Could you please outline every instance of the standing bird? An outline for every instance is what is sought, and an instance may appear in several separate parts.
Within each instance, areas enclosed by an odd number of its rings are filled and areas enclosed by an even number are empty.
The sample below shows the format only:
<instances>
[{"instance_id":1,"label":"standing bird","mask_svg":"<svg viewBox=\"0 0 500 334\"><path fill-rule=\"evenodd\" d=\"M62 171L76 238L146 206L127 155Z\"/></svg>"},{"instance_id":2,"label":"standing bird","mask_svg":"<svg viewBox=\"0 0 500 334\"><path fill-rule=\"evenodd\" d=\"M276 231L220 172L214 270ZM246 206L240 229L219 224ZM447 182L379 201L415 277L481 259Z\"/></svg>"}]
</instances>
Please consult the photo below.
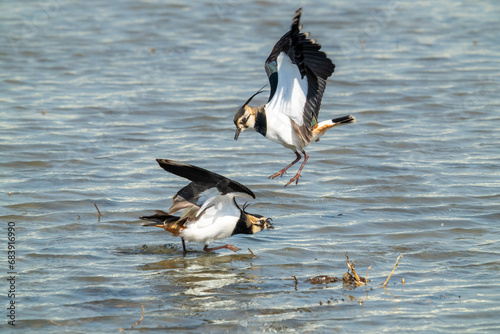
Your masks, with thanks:
<instances>
[{"instance_id":1,"label":"standing bird","mask_svg":"<svg viewBox=\"0 0 500 334\"><path fill-rule=\"evenodd\" d=\"M219 249L225 248L238 252L238 247L228 244L212 248L207 247L214 240L227 238L235 234L254 234L264 229L273 229L271 218L265 218L260 215L254 215L245 211L246 207L240 208L235 199L236 197L256 199L254 193L244 185L220 175L198 167L166 159L157 159L158 163L164 170L192 181L191 183L181 189L173 198L173 203L168 212L157 210L155 215L142 217L140 219L151 221L151 223L144 223L143 226L154 226L162 228L176 236L181 236L184 255L186 252L185 240L205 243L204 250L208 252ZM180 217L171 214L183 209L185 209Z\"/></svg>"},{"instance_id":2,"label":"standing bird","mask_svg":"<svg viewBox=\"0 0 500 334\"><path fill-rule=\"evenodd\" d=\"M325 53L320 51L321 45L312 39L308 39L309 33L301 33L300 17L303 9L298 9L295 14L290 31L283 35L274 47L265 64L265 68L270 84L270 96L267 103L259 107L252 107L248 105L255 95L259 94L261 90L251 96L235 115L234 120L237 129L234 137L236 141L241 132L250 127L264 136L292 150L296 155L296 159L285 168L269 177L274 178L283 175L288 169L302 158L300 151L304 156L304 160L295 176L285 186L294 182L298 183L301 172L309 156L304 150L313 140L317 141L329 129L336 126L355 122L355 117L349 115L318 123L318 115L327 78L334 72L335 66Z\"/></svg>"}]
</instances>

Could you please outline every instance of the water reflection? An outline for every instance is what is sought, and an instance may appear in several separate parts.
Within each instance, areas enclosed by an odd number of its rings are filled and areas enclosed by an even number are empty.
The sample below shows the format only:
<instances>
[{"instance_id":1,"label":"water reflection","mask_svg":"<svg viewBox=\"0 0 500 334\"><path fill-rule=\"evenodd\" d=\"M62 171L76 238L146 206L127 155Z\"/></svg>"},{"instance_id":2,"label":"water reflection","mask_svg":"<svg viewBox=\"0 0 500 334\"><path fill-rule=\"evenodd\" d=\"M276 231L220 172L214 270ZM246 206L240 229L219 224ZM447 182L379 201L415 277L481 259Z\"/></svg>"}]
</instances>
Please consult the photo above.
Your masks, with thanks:
<instances>
[{"instance_id":1,"label":"water reflection","mask_svg":"<svg viewBox=\"0 0 500 334\"><path fill-rule=\"evenodd\" d=\"M250 267L255 256L251 254L242 254L238 253L223 255L213 254L202 252L191 252L184 256L174 247L168 247L168 251L160 256L169 258L139 266L138 269L145 271L156 271L154 280L160 283L158 289L165 293L165 286L172 285L176 286L176 290L183 289L182 293L188 295L199 296L215 294L222 288L233 284L250 283L259 278L249 274L246 268ZM161 246L159 247L151 247L151 254L158 254L158 249L165 249Z\"/></svg>"}]
</instances>

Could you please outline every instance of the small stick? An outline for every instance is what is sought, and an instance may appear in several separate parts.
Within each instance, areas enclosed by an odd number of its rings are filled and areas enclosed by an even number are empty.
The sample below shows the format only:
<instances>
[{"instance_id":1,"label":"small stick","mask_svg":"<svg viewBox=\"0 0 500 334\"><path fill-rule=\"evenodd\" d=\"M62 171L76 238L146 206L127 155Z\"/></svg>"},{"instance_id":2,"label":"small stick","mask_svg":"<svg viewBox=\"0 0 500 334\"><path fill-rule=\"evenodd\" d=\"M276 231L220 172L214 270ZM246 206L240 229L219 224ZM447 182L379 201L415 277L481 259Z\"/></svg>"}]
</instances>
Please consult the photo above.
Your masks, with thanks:
<instances>
[{"instance_id":1,"label":"small stick","mask_svg":"<svg viewBox=\"0 0 500 334\"><path fill-rule=\"evenodd\" d=\"M251 250L249 247L248 249L252 256L256 256L255 255Z\"/></svg>"},{"instance_id":2,"label":"small stick","mask_svg":"<svg viewBox=\"0 0 500 334\"><path fill-rule=\"evenodd\" d=\"M368 273L372 266L370 265L367 269L366 275L365 278L365 283L367 286L368 282Z\"/></svg>"},{"instance_id":3,"label":"small stick","mask_svg":"<svg viewBox=\"0 0 500 334\"><path fill-rule=\"evenodd\" d=\"M297 287L298 281L297 277L294 275L291 276L294 278L295 282L295 291L297 291Z\"/></svg>"},{"instance_id":4,"label":"small stick","mask_svg":"<svg viewBox=\"0 0 500 334\"><path fill-rule=\"evenodd\" d=\"M99 217L101 216L101 213L95 202L94 201L94 205L97 210Z\"/></svg>"},{"instance_id":5,"label":"small stick","mask_svg":"<svg viewBox=\"0 0 500 334\"><path fill-rule=\"evenodd\" d=\"M386 286L390 278L394 272L395 270L398 266L398 265L400 258L404 255L400 254L402 255L399 255L396 261L396 263L393 269L389 275L386 280L383 284L383 286Z\"/></svg>"},{"instance_id":6,"label":"small stick","mask_svg":"<svg viewBox=\"0 0 500 334\"><path fill-rule=\"evenodd\" d=\"M356 273L354 264L352 261L352 264L349 260L347 253L345 255L347 259L347 265L348 267L352 272L354 276L354 278L357 284L363 285L365 284L360 278L357 273Z\"/></svg>"},{"instance_id":7,"label":"small stick","mask_svg":"<svg viewBox=\"0 0 500 334\"><path fill-rule=\"evenodd\" d=\"M141 318L130 328L132 329L138 325L140 323L141 323L144 317L145 311L143 305L141 305L142 310L142 314Z\"/></svg>"}]
</instances>

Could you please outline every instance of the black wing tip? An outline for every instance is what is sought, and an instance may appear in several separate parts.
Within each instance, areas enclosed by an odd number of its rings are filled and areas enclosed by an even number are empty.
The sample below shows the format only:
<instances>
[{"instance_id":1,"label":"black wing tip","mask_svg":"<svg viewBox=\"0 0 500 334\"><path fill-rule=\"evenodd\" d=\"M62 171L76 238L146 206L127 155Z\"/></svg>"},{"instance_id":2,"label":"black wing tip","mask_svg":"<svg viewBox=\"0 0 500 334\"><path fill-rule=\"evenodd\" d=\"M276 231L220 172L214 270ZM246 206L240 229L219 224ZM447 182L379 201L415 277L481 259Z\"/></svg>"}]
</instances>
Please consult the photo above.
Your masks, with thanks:
<instances>
[{"instance_id":1,"label":"black wing tip","mask_svg":"<svg viewBox=\"0 0 500 334\"><path fill-rule=\"evenodd\" d=\"M223 176L200 167L184 163L169 159L155 159L162 168L166 171L181 177L194 181L191 177L199 176L204 177L202 176L208 175L216 179L224 178Z\"/></svg>"},{"instance_id":2,"label":"black wing tip","mask_svg":"<svg viewBox=\"0 0 500 334\"><path fill-rule=\"evenodd\" d=\"M254 193L249 189L248 188L249 192L245 192L248 194L254 199L256 199L256 197Z\"/></svg>"},{"instance_id":3,"label":"black wing tip","mask_svg":"<svg viewBox=\"0 0 500 334\"><path fill-rule=\"evenodd\" d=\"M176 161L169 159L155 159L161 167L163 165L176 166L190 166L190 165Z\"/></svg>"},{"instance_id":4,"label":"black wing tip","mask_svg":"<svg viewBox=\"0 0 500 334\"><path fill-rule=\"evenodd\" d=\"M293 19L291 27L291 31L294 33L298 33L302 28L302 27L300 24L300 20L302 12L302 8L298 8L300 9L296 10L295 15Z\"/></svg>"},{"instance_id":5,"label":"black wing tip","mask_svg":"<svg viewBox=\"0 0 500 334\"><path fill-rule=\"evenodd\" d=\"M298 22L302 13L302 9L304 8L301 7L299 8L295 11L295 17L294 20L296 17Z\"/></svg>"},{"instance_id":6,"label":"black wing tip","mask_svg":"<svg viewBox=\"0 0 500 334\"><path fill-rule=\"evenodd\" d=\"M254 199L256 198L255 194L248 188L242 184L238 182L225 177L223 177L223 179L215 185L219 192L224 195L230 193L238 192L245 193L249 195Z\"/></svg>"}]
</instances>

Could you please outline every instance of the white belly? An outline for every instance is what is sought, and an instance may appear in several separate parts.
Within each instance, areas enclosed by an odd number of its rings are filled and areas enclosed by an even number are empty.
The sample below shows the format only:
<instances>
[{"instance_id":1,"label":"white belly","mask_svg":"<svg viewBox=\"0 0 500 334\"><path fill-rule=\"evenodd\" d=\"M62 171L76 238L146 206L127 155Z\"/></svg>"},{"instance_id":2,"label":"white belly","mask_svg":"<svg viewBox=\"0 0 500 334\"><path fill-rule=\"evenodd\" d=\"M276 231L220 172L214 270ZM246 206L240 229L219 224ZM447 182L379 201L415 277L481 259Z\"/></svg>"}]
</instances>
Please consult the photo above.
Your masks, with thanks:
<instances>
[{"instance_id":1,"label":"white belly","mask_svg":"<svg viewBox=\"0 0 500 334\"><path fill-rule=\"evenodd\" d=\"M283 114L279 114L275 115L271 114L272 115L267 116L267 126L266 137L294 151L297 149L301 149L306 146L293 129L292 122L288 116Z\"/></svg>"},{"instance_id":2,"label":"white belly","mask_svg":"<svg viewBox=\"0 0 500 334\"><path fill-rule=\"evenodd\" d=\"M207 244L215 240L227 238L231 236L233 231L240 216L239 210L233 205L227 205L226 203L222 209L219 204L209 208L202 214L199 220L187 224L186 228L180 232L180 236L187 241L200 242Z\"/></svg>"},{"instance_id":3,"label":"white belly","mask_svg":"<svg viewBox=\"0 0 500 334\"><path fill-rule=\"evenodd\" d=\"M301 74L297 65L293 64L289 57L282 51L277 58L278 80L276 90L271 100L265 105L267 124L266 137L285 146L295 151L307 146L294 131L292 124L292 120L299 126L303 126L303 114L305 105L307 101L308 82L306 77L302 78Z\"/></svg>"}]
</instances>

